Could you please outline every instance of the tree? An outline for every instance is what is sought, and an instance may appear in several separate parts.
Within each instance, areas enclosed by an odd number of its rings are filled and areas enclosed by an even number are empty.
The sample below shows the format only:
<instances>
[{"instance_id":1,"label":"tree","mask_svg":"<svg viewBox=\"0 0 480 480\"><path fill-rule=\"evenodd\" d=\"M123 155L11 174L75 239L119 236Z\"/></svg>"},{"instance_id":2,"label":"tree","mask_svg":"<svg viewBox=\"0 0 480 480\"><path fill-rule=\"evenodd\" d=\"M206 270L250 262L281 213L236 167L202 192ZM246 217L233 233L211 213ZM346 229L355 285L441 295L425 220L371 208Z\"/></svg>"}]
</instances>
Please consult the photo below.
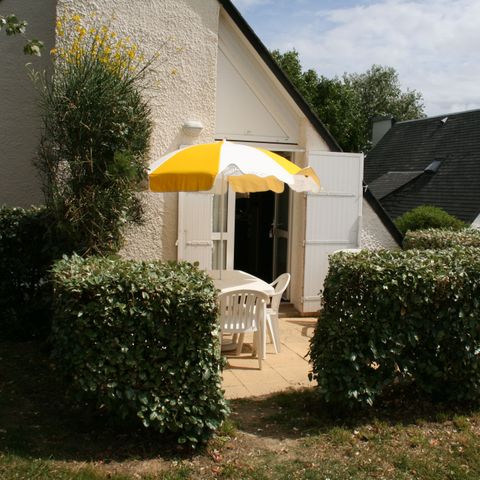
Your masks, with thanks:
<instances>
[{"instance_id":1,"label":"tree","mask_svg":"<svg viewBox=\"0 0 480 480\"><path fill-rule=\"evenodd\" d=\"M402 91L398 75L394 68L374 65L364 73L344 74L342 78L335 77L331 79L318 75L313 69L303 71L297 50L291 50L284 53L274 50L272 55L282 69L305 99L312 109L324 123L345 151L368 151L371 146L371 126L373 117L380 115L389 115L399 120L404 120L424 117L423 99L421 93L414 90Z\"/></svg>"},{"instance_id":2,"label":"tree","mask_svg":"<svg viewBox=\"0 0 480 480\"><path fill-rule=\"evenodd\" d=\"M359 150L368 150L371 146L372 119L376 116L391 116L400 121L421 118L425 116L424 112L423 97L421 93L413 90L402 91L398 75L394 68L374 64L367 72L360 74L344 74L343 81L346 88L354 91L358 97L359 118L361 122L359 126Z\"/></svg>"}]
</instances>

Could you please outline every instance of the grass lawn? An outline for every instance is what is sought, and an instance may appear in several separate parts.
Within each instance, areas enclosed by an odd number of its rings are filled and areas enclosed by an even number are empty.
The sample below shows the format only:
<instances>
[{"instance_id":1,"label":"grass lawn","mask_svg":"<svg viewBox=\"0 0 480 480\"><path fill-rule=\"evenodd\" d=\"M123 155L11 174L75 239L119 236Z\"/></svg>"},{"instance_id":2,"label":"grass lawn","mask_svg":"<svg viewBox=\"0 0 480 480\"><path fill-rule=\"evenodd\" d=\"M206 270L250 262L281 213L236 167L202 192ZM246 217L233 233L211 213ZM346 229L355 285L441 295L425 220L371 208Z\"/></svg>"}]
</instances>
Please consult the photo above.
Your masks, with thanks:
<instances>
[{"instance_id":1,"label":"grass lawn","mask_svg":"<svg viewBox=\"0 0 480 480\"><path fill-rule=\"evenodd\" d=\"M79 479L86 480L109 479L306 479L341 480L350 479L476 479L480 479L480 409L456 409L430 404L396 394L368 413L359 412L338 417L322 407L311 389L255 399L232 402L233 415L218 436L199 452L184 451L166 440L140 430L122 429L89 412L87 408L72 410L64 401L61 388L50 367L46 348L35 342L25 343L0 343L0 480L23 479Z\"/></svg>"}]
</instances>

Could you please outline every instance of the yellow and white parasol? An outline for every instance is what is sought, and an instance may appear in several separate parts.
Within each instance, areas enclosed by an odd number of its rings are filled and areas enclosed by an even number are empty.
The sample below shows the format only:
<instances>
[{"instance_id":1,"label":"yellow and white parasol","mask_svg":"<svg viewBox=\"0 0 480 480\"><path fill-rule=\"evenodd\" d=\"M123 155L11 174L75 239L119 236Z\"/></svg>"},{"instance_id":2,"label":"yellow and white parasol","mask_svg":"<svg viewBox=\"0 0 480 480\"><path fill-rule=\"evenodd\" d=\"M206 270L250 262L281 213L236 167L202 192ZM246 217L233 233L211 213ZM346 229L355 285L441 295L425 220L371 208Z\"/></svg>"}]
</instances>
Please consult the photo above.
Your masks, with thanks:
<instances>
[{"instance_id":1,"label":"yellow and white parasol","mask_svg":"<svg viewBox=\"0 0 480 480\"><path fill-rule=\"evenodd\" d=\"M234 191L242 193L266 191L271 190L277 193L283 192L285 183L295 191L303 192L305 191L316 192L320 191L320 181L311 167L301 168L279 155L263 149L225 141L189 146L167 154L153 163L149 169L149 187L151 191L157 192L206 191L210 190L214 193L226 192L226 181Z\"/></svg>"}]
</instances>

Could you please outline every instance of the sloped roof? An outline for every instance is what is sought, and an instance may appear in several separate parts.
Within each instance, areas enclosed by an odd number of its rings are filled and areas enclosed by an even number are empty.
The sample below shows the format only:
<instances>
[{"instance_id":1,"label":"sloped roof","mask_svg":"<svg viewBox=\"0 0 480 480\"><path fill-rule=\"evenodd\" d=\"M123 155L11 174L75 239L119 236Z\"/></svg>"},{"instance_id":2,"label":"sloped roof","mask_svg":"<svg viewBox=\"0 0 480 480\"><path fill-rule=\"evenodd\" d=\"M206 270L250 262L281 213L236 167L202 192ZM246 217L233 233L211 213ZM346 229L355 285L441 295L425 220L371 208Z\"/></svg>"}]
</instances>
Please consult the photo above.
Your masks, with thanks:
<instances>
[{"instance_id":1,"label":"sloped roof","mask_svg":"<svg viewBox=\"0 0 480 480\"><path fill-rule=\"evenodd\" d=\"M465 221L472 222L480 211L480 109L410 121L397 122L368 154L365 160L364 176L367 184L382 197L381 203L391 217L395 218L416 206L428 204L437 206ZM435 173L424 171L434 160L441 160L440 166ZM387 187L389 172L397 172L395 180L399 185L388 193L388 186L393 188L394 178ZM404 180L410 176L410 180L400 185L402 175Z\"/></svg>"},{"instance_id":2,"label":"sloped roof","mask_svg":"<svg viewBox=\"0 0 480 480\"><path fill-rule=\"evenodd\" d=\"M391 193L405 185L423 173L423 171L399 172L392 171L382 175L368 185L376 197L380 200Z\"/></svg>"},{"instance_id":3,"label":"sloped roof","mask_svg":"<svg viewBox=\"0 0 480 480\"><path fill-rule=\"evenodd\" d=\"M227 13L271 71L286 90L313 126L322 137L333 152L342 152L341 148L335 139L315 113L312 110L308 104L273 58L268 50L253 30L230 0L218 0ZM364 187L364 198L380 219L385 227L400 246L404 238L370 189Z\"/></svg>"}]
</instances>

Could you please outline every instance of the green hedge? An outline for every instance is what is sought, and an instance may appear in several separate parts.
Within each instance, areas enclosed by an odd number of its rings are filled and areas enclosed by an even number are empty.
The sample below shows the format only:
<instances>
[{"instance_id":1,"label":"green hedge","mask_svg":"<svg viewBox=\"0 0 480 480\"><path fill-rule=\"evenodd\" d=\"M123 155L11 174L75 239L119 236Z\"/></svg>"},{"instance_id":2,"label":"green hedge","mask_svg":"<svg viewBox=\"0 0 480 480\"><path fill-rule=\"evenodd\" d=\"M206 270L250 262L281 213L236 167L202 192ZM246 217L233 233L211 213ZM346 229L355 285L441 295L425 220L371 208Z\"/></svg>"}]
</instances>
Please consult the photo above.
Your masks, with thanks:
<instances>
[{"instance_id":1,"label":"green hedge","mask_svg":"<svg viewBox=\"0 0 480 480\"><path fill-rule=\"evenodd\" d=\"M341 253L330 257L330 269L324 285L324 306L310 348L313 375L326 400L351 407L358 404L371 405L384 389L397 381L414 382L420 390L435 397L450 400L479 400L480 389L480 257L476 248L438 250L426 250L363 252L356 255Z\"/></svg>"},{"instance_id":2,"label":"green hedge","mask_svg":"<svg viewBox=\"0 0 480 480\"><path fill-rule=\"evenodd\" d=\"M440 208L429 205L422 205L405 213L395 220L395 224L402 234L404 234L408 231L413 230L421 230L431 228L436 228L457 230L467 227L466 223Z\"/></svg>"},{"instance_id":3,"label":"green hedge","mask_svg":"<svg viewBox=\"0 0 480 480\"><path fill-rule=\"evenodd\" d=\"M228 412L221 388L221 368L223 364L220 353L217 320L216 291L212 282L206 274L189 263L169 264L138 262L92 257L85 259L75 256L60 261L54 266L55 312L53 327L54 362L78 401L87 402L106 411L112 416L137 421L157 431L176 434L179 442L193 445L206 439L219 427Z\"/></svg>"},{"instance_id":4,"label":"green hedge","mask_svg":"<svg viewBox=\"0 0 480 480\"><path fill-rule=\"evenodd\" d=\"M403 249L442 249L460 246L467 247L475 247L480 248L480 230L471 228L458 231L435 229L412 231L407 232L404 238L403 245Z\"/></svg>"},{"instance_id":5,"label":"green hedge","mask_svg":"<svg viewBox=\"0 0 480 480\"><path fill-rule=\"evenodd\" d=\"M51 314L51 288L49 282L48 270L51 266L54 259L60 255L51 228L52 221L46 209L34 207L29 209L2 207L0 211L0 338L17 339L23 339L38 336L44 336L48 333Z\"/></svg>"}]
</instances>

